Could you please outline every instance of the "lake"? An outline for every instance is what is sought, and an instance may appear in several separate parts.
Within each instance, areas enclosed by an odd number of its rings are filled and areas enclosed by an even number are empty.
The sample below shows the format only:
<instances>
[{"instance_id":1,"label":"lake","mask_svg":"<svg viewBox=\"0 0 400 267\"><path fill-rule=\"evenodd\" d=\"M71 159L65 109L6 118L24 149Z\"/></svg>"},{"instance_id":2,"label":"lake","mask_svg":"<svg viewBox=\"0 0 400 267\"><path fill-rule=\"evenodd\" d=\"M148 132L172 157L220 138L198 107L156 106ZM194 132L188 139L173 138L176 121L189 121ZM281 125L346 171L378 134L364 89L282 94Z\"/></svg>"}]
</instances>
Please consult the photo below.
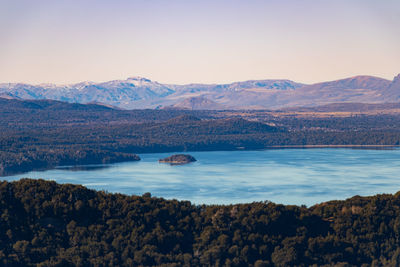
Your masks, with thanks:
<instances>
[{"instance_id":1,"label":"lake","mask_svg":"<svg viewBox=\"0 0 400 267\"><path fill-rule=\"evenodd\" d=\"M1 178L9 181L16 180L24 177L54 180L60 183L82 184L89 188L111 192L141 195L146 192L150 192L154 196L170 199L189 200L196 204L219 204L244 203L269 200L276 203L300 205L304 204L308 206L325 201L337 199L344 199L357 195L367 196L382 193L394 193L400 190L400 149L372 150L368 149L330 148L314 148L312 149L275 149L259 151L233 151L189 152L199 161L185 165L172 166L158 163L158 159L165 157L173 153L141 154L142 161L78 168L60 168L44 171L37 171Z\"/></svg>"}]
</instances>

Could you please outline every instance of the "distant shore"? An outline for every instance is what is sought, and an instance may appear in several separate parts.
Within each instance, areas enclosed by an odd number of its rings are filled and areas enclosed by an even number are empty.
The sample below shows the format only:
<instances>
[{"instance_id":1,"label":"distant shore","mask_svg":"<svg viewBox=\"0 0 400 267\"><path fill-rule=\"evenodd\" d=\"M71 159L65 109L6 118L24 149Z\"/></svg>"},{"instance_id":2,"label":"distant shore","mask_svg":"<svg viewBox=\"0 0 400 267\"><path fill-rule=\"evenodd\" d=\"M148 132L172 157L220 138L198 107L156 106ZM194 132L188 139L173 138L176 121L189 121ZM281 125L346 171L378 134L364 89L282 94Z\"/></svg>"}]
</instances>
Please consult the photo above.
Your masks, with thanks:
<instances>
[{"instance_id":1,"label":"distant shore","mask_svg":"<svg viewBox=\"0 0 400 267\"><path fill-rule=\"evenodd\" d=\"M364 148L385 147L400 147L400 145L277 145L275 146L270 146L266 147L266 149L271 148L353 148L351 147L359 148L357 147Z\"/></svg>"}]
</instances>

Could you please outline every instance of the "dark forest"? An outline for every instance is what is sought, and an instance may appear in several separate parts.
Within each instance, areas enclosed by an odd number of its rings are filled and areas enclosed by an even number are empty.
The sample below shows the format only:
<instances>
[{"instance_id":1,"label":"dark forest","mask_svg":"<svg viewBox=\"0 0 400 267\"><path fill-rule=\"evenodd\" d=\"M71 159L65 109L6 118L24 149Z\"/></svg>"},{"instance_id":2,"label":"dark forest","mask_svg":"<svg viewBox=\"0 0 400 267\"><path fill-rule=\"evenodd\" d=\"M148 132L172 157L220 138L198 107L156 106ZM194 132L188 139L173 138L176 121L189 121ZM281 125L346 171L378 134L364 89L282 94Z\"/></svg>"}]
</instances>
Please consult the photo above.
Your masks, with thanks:
<instances>
[{"instance_id":1,"label":"dark forest","mask_svg":"<svg viewBox=\"0 0 400 267\"><path fill-rule=\"evenodd\" d=\"M343 201L333 201L316 205L311 208L279 205L268 202L220 206L194 205L187 201L168 200L152 197L149 192L141 196L130 196L93 191L81 186L38 180L25 179L15 182L0 182L0 265L5 266L258 266L398 266L400 262L400 194L368 197L356 197Z\"/></svg>"}]
</instances>

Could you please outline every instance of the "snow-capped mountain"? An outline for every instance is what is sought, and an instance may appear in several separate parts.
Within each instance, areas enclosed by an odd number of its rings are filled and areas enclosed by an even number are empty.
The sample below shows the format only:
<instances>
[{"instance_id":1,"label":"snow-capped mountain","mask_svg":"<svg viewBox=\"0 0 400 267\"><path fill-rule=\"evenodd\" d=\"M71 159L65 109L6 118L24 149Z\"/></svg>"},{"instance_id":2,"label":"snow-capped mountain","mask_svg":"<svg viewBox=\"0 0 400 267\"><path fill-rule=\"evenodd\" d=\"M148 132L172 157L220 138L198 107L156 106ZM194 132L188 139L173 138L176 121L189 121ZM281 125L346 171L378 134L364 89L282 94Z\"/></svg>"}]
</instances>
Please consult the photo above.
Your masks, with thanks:
<instances>
[{"instance_id":1,"label":"snow-capped mountain","mask_svg":"<svg viewBox=\"0 0 400 267\"><path fill-rule=\"evenodd\" d=\"M51 99L75 103L102 103L126 109L147 108L165 108L210 109L214 107L230 109L273 109L294 106L315 106L332 103L346 103L350 102L371 103L400 102L400 75L392 81L372 76L357 76L345 79L308 85L294 82L289 80L252 80L227 84L189 84L185 85L163 84L141 77L131 77L125 80L115 80L101 83L85 82L67 85L42 84L34 85L19 83L6 83L0 84L0 97L27 99Z\"/></svg>"}]
</instances>

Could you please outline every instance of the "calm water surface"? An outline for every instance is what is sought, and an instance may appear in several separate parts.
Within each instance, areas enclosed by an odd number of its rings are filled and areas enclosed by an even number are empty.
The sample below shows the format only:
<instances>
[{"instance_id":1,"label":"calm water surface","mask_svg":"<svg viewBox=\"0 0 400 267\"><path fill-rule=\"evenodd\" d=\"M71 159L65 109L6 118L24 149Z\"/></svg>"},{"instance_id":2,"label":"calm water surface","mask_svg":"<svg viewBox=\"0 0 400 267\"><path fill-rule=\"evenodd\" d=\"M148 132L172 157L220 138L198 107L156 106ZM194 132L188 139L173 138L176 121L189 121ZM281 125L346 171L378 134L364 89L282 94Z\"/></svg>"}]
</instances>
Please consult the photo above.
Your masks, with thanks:
<instances>
[{"instance_id":1,"label":"calm water surface","mask_svg":"<svg viewBox=\"0 0 400 267\"><path fill-rule=\"evenodd\" d=\"M199 161L187 165L173 166L158 163L158 159L171 155L171 153L141 154L142 161L113 164L99 168L76 168L72 169L62 168L53 170L33 172L1 178L10 181L25 177L34 178L42 178L63 183L82 184L93 189L140 195L146 192L151 192L153 196L162 197L169 199L189 200L197 204L218 204L241 203L267 200L282 204L310 205L334 199L343 199L356 195L371 195L379 193L394 193L400 190L400 149L378 150L331 148L319 148L317 149L280 149L260 151L228 151L206 152L190 152Z\"/></svg>"}]
</instances>

